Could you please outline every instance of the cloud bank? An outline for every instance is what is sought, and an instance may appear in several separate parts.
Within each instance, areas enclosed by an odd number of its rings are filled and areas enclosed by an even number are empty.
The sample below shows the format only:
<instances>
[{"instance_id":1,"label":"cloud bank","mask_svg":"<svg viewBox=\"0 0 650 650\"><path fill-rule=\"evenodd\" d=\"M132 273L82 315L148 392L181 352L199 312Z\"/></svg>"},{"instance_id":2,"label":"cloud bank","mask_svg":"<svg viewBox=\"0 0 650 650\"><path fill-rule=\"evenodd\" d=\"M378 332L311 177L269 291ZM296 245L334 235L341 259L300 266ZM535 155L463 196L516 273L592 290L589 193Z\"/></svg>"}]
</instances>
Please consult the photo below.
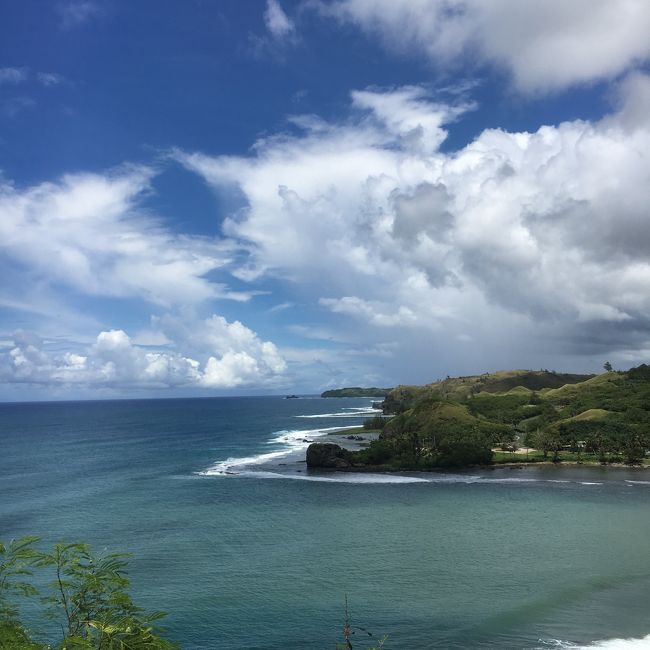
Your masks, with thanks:
<instances>
[{"instance_id":1,"label":"cloud bank","mask_svg":"<svg viewBox=\"0 0 650 650\"><path fill-rule=\"evenodd\" d=\"M192 340L181 340L181 347L199 354L199 360L179 351L152 351L134 344L129 336L122 330L101 331L91 346L84 350L59 354L48 353L40 339L32 334L17 332L12 342L0 351L0 382L54 385L81 385L85 387L184 387L226 389L252 385L259 386L276 384L287 366L273 343L260 340L257 335L238 321L230 323L222 317L214 315L207 320L194 323ZM173 324L173 317L168 322L160 321L161 326Z\"/></svg>"},{"instance_id":2,"label":"cloud bank","mask_svg":"<svg viewBox=\"0 0 650 650\"><path fill-rule=\"evenodd\" d=\"M225 221L224 232L251 252L248 263L236 272L248 281L267 276L286 279L308 290L322 308L358 322L360 340L379 336L380 329L394 340L419 339L423 350L434 341L488 341L489 333L507 318L516 320L538 342L549 336L569 354L592 354L650 347L648 334L650 323L650 224L646 207L650 204L650 78L637 72L620 83L618 110L597 122L575 121L541 128L533 133L488 129L461 150L450 154L439 151L450 122L460 119L472 104L443 105L417 87L353 92L351 118L331 125L311 117L293 120L303 130L259 141L249 157L213 157L198 153L177 154L183 165L199 174L218 191L235 186L247 200L244 207Z\"/></svg>"}]
</instances>

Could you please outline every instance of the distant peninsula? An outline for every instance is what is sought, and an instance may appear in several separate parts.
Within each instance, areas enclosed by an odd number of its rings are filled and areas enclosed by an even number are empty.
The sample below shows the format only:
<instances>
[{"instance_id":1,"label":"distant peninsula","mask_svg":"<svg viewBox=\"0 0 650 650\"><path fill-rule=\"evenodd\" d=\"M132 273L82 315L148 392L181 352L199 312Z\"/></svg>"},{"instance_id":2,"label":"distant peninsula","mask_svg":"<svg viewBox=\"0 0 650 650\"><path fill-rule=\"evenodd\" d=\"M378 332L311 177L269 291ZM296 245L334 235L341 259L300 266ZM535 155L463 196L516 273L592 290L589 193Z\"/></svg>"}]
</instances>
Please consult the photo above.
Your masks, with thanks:
<instances>
[{"instance_id":1,"label":"distant peninsula","mask_svg":"<svg viewBox=\"0 0 650 650\"><path fill-rule=\"evenodd\" d=\"M347 388L334 389L323 392L320 396L324 398L353 397L385 397L394 389L388 388L381 388L373 387L369 388L355 387L345 387Z\"/></svg>"},{"instance_id":2,"label":"distant peninsula","mask_svg":"<svg viewBox=\"0 0 650 650\"><path fill-rule=\"evenodd\" d=\"M332 442L311 444L307 451L308 467L358 471L413 471L520 463L552 462L557 463L650 465L650 367L644 364L626 371L613 371L607 362L605 372L598 375L570 374L544 370L514 370L445 379L422 386L399 386L387 392L381 405L384 415L371 417L356 431L347 430L331 437ZM345 440L351 436L365 438L362 449L347 449ZM327 391L343 397L342 391L370 391L353 395L377 395L377 389L353 389Z\"/></svg>"}]
</instances>

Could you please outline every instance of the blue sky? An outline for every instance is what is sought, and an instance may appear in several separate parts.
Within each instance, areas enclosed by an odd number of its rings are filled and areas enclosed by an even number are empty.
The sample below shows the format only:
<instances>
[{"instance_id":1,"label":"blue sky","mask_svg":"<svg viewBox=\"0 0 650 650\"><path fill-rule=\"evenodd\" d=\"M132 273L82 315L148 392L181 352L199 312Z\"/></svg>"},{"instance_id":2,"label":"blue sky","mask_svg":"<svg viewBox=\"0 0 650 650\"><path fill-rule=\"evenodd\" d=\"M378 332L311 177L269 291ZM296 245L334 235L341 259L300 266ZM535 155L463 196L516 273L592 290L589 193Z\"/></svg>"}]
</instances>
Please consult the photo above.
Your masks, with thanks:
<instances>
[{"instance_id":1,"label":"blue sky","mask_svg":"<svg viewBox=\"0 0 650 650\"><path fill-rule=\"evenodd\" d=\"M0 6L0 400L313 392L339 385L421 383L443 376L521 366L596 372L606 359L623 368L650 358L650 220L650 76L650 8L645 1L575 0L571 1L394 0L206 1L26 0Z\"/></svg>"}]
</instances>

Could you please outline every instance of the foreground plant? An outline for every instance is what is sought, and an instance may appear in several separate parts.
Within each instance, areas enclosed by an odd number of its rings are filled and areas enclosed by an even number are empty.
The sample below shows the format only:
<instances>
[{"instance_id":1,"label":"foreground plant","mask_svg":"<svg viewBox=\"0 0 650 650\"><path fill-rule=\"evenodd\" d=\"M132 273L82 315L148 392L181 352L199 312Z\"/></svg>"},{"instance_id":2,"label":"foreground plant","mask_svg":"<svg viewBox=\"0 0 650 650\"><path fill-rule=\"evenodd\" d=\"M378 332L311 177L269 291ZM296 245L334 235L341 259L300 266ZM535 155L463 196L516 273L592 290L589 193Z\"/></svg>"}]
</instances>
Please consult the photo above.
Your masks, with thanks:
<instances>
[{"instance_id":1,"label":"foreground plant","mask_svg":"<svg viewBox=\"0 0 650 650\"><path fill-rule=\"evenodd\" d=\"M40 554L32 546L40 539L35 536L27 536L17 540L12 540L7 544L0 542L0 620L4 621L13 620L17 615L17 609L11 598L16 597L33 596L37 594L36 590L25 578L32 575L31 567Z\"/></svg>"},{"instance_id":2,"label":"foreground plant","mask_svg":"<svg viewBox=\"0 0 650 650\"><path fill-rule=\"evenodd\" d=\"M127 556L123 554L96 555L88 544L60 543L55 545L51 553L37 551L34 547L39 538L26 537L8 544L0 544L0 648L15 650L43 650L53 647L63 650L171 650L178 647L158 635L154 624L166 614L159 612L147 612L134 604L128 593L130 582L126 574ZM59 622L63 638L53 646L40 644L31 640L17 618L17 609L11 597L32 597L37 595L36 589L23 578L31 575L34 569L51 570L55 577L50 584L51 594L42 599L48 607L48 615Z\"/></svg>"}]
</instances>

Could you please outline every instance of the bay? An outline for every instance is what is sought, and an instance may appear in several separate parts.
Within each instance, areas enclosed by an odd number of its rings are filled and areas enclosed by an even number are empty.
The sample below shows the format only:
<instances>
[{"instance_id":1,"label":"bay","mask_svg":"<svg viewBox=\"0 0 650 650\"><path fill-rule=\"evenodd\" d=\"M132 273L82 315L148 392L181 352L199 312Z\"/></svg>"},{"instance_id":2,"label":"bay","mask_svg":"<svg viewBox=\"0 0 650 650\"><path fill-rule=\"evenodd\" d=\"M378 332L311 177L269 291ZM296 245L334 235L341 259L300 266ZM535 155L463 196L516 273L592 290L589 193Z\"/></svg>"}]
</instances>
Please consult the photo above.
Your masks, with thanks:
<instances>
[{"instance_id":1,"label":"bay","mask_svg":"<svg viewBox=\"0 0 650 650\"><path fill-rule=\"evenodd\" d=\"M628 647L616 639L631 638L629 647L650 647L648 608L650 600L650 474L645 470L563 467L487 470L442 474L361 475L309 473L304 464L304 448L328 429L360 424L370 411L371 400L263 397L14 404L0 404L0 539L38 533L46 546L61 539L90 542L97 550L132 552L130 572L135 600L147 608L167 610L166 633L188 649L263 650L332 648L340 636L347 594L353 623L379 636L389 634L386 649L583 647L605 640L605 647ZM33 629L49 629L28 606L25 612ZM357 629L354 647L364 648L374 640Z\"/></svg>"}]
</instances>

